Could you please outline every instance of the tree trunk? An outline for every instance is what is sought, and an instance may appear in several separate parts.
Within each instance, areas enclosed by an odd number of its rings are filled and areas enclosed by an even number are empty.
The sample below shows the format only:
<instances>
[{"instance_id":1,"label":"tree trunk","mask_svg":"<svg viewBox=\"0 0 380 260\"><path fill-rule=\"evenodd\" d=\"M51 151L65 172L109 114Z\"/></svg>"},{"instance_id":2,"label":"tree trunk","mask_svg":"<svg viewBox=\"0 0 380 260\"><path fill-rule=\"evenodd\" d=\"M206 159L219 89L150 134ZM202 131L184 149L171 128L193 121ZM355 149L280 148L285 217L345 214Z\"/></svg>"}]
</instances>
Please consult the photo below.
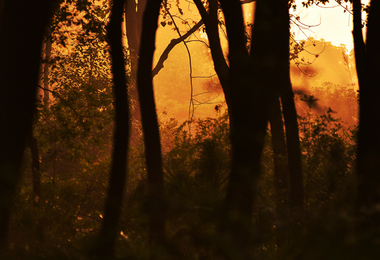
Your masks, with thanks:
<instances>
[{"instance_id":1,"label":"tree trunk","mask_svg":"<svg viewBox=\"0 0 380 260\"><path fill-rule=\"evenodd\" d=\"M367 33L366 42L363 41L361 18L361 4L360 0L353 1L354 13L354 27L353 32L356 64L360 91L359 104L359 125L358 140L357 163L358 195L358 206L360 213L365 215L367 224L366 231L380 233L380 211L378 207L380 200L380 125L378 122L380 119L380 107L378 104L378 98L380 94L380 89L378 86L380 71L380 36L378 32L380 25L380 5L379 1L371 1L367 27Z\"/></svg>"},{"instance_id":2,"label":"tree trunk","mask_svg":"<svg viewBox=\"0 0 380 260\"><path fill-rule=\"evenodd\" d=\"M225 202L226 218L226 233L232 240L233 251L227 253L227 258L234 258L245 259L253 257L252 248L253 237L251 224L253 202L257 191L257 182L260 172L260 161L269 118L273 100L280 84L276 81L277 77L273 77L273 73L282 73L283 59L288 63L288 52L281 52L284 48L278 45L277 34L279 25L278 20L277 4L273 1L258 1L256 5L255 20L252 32L251 58L248 54L244 37L244 30L240 1L221 1L223 11L225 16L229 45L230 83L230 102L229 106L232 154L232 165ZM266 39L266 42L256 39ZM276 49L279 53L273 53ZM285 45L288 46L288 39Z\"/></svg>"},{"instance_id":3,"label":"tree trunk","mask_svg":"<svg viewBox=\"0 0 380 260\"><path fill-rule=\"evenodd\" d=\"M40 204L41 198L41 177L38 144L37 140L33 135L33 133L31 133L28 138L28 145L31 153L32 163L32 178L33 194L34 198L33 199L33 203L35 208L39 209L36 222L35 238L40 242L43 242L43 224L42 217L41 219L42 213L40 208L41 202Z\"/></svg>"},{"instance_id":4,"label":"tree trunk","mask_svg":"<svg viewBox=\"0 0 380 260\"><path fill-rule=\"evenodd\" d=\"M300 231L300 227L299 223L303 221L304 211L304 190L303 181L302 160L302 156L300 146L299 131L293 91L290 82L290 77L286 80L284 80L283 88L281 92L281 97L283 112L285 123L287 152L288 156L289 184L289 208L285 215L287 217L283 219L284 224L282 232L282 237L286 239L287 235L289 232L294 234ZM303 259L302 253L298 252L292 252L294 255L294 259ZM292 248L299 248L298 245ZM278 249L281 250L281 245ZM277 231L281 233L281 230ZM296 243L298 241L292 241Z\"/></svg>"},{"instance_id":5,"label":"tree trunk","mask_svg":"<svg viewBox=\"0 0 380 260\"><path fill-rule=\"evenodd\" d=\"M145 9L147 0L141 0L136 3L136 1L126 1L126 33L128 41L128 45L132 53L136 57L138 57L140 47L140 43L142 28L142 23L143 13ZM137 62L136 64L137 59L132 60L135 62L132 67L136 73L132 73L132 77L136 76L137 70Z\"/></svg>"},{"instance_id":6,"label":"tree trunk","mask_svg":"<svg viewBox=\"0 0 380 260\"><path fill-rule=\"evenodd\" d=\"M299 132L296 108L295 109L294 94L290 82L290 78L288 78L283 85L281 92L281 98L285 123L288 157L289 174L290 194L290 206L298 211L297 213L302 213L304 208L304 193L303 182L302 159L301 148L300 150Z\"/></svg>"},{"instance_id":7,"label":"tree trunk","mask_svg":"<svg viewBox=\"0 0 380 260\"><path fill-rule=\"evenodd\" d=\"M140 135L139 122L141 119L141 114L139 102L138 92L137 88L136 83L138 60L138 56L140 47L140 43L142 27L142 21L143 13L145 9L147 0L139 0L138 2L134 1L126 1L126 8L125 12L126 20L126 33L130 55L130 60L131 76L129 82L128 93L132 103L131 120L132 118L131 139L131 146L134 146L138 144L140 140Z\"/></svg>"},{"instance_id":8,"label":"tree trunk","mask_svg":"<svg viewBox=\"0 0 380 260\"><path fill-rule=\"evenodd\" d=\"M52 14L53 3L57 1L25 1L15 0L2 2L2 12L0 16L0 34L2 39L0 42L0 55L1 59L0 76L0 123L0 213L0 256L2 251L7 249L8 224L15 193L15 188L19 181L20 177L20 168L27 137L30 133L32 128L33 117L36 107L36 91L38 83L42 42L46 26Z\"/></svg>"},{"instance_id":9,"label":"tree trunk","mask_svg":"<svg viewBox=\"0 0 380 260\"><path fill-rule=\"evenodd\" d=\"M110 258L114 256L115 244L118 233L118 225L121 212L122 202L123 197L127 170L127 157L129 134L129 108L127 94L127 86L122 41L122 22L123 16L124 0L114 0L111 11L111 15L110 22L108 26L108 32L112 65L113 83L115 114L115 123L112 162L106 202L103 221L99 239L91 254L100 259Z\"/></svg>"},{"instance_id":10,"label":"tree trunk","mask_svg":"<svg viewBox=\"0 0 380 260\"><path fill-rule=\"evenodd\" d=\"M28 138L28 145L31 153L32 161L32 182L34 198L33 200L35 205L37 205L41 195L41 177L40 168L39 155L37 139L34 137L32 133L31 133Z\"/></svg>"},{"instance_id":11,"label":"tree trunk","mask_svg":"<svg viewBox=\"0 0 380 260\"><path fill-rule=\"evenodd\" d=\"M232 156L232 164L228 188L223 210L222 235L229 241L222 245L225 258L249 258L252 239L251 229L252 207L256 191L257 180L260 172L260 162L268 120L270 116L271 105L280 86L289 79L289 18L287 1L257 1L254 25L252 31L252 41L250 55L246 49L244 26L240 1L220 1L225 18L229 43L229 68L226 63L220 45L217 23L213 22L216 18L217 1L210 1L208 13L200 0L194 0L206 26L206 32L208 36L215 68L224 91L229 111L230 121Z\"/></svg>"},{"instance_id":12,"label":"tree trunk","mask_svg":"<svg viewBox=\"0 0 380 260\"><path fill-rule=\"evenodd\" d=\"M270 122L272 138L273 155L274 169L274 181L276 197L276 203L278 214L282 216L282 213L285 209L286 202L288 201L289 184L286 146L285 137L284 127L279 97L278 96L273 104L273 110L271 115Z\"/></svg>"},{"instance_id":13,"label":"tree trunk","mask_svg":"<svg viewBox=\"0 0 380 260\"><path fill-rule=\"evenodd\" d=\"M209 0L209 12L207 12L201 0L193 0L197 7L204 23L206 27L206 31L210 46L211 55L214 63L214 68L217 74L223 90L224 92L227 105L229 106L230 100L229 86L230 82L229 81L230 71L224 56L220 41L219 33L218 10L219 6L217 0Z\"/></svg>"},{"instance_id":14,"label":"tree trunk","mask_svg":"<svg viewBox=\"0 0 380 260\"><path fill-rule=\"evenodd\" d=\"M277 34L276 32L277 40L273 39L279 50L274 52L279 56L280 64L276 79L277 83L280 87L280 93L285 124L289 177L289 201L290 207L285 214L283 221L283 226L279 226L278 233L281 233L279 241L279 250L281 250L281 239L286 239L288 233L294 233L299 232L299 224L303 219L304 199L303 176L302 167L302 156L300 147L299 130L293 92L290 79L289 50L289 41L290 37L289 26L289 14L288 1L283 0L274 7L277 9ZM292 252L294 259L303 259L302 252ZM271 48L275 49L277 47L273 46ZM295 248L301 248L296 245ZM297 241L292 242L297 243Z\"/></svg>"},{"instance_id":15,"label":"tree trunk","mask_svg":"<svg viewBox=\"0 0 380 260\"><path fill-rule=\"evenodd\" d=\"M50 33L51 35L50 29L48 29L45 36L45 61L43 65L43 79L44 93L43 98L44 96L44 101L47 105L48 103L50 98L49 79L49 68L50 64L49 63L51 55L51 48L52 46L51 37Z\"/></svg>"},{"instance_id":16,"label":"tree trunk","mask_svg":"<svg viewBox=\"0 0 380 260\"><path fill-rule=\"evenodd\" d=\"M142 33L137 76L137 84L141 113L145 147L146 161L148 176L148 187L149 193L148 198L149 238L150 243L154 246L161 246L164 244L166 235L165 228L165 221L163 175L161 149L160 139L153 88L152 75L152 65L155 48L155 42L156 32L158 25L158 18L160 10L161 1L157 0L148 0L146 8L144 12L143 21L143 29Z\"/></svg>"}]
</instances>

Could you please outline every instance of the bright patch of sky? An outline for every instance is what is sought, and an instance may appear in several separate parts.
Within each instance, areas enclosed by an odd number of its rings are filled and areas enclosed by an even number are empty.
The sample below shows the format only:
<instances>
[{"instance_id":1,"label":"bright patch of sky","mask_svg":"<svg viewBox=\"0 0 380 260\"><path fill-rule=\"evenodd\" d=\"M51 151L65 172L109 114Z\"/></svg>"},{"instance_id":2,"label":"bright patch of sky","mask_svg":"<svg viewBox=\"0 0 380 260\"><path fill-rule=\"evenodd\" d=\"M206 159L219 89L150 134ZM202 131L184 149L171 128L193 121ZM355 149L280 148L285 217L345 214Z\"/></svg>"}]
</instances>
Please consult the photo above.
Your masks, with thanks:
<instances>
[{"instance_id":1,"label":"bright patch of sky","mask_svg":"<svg viewBox=\"0 0 380 260\"><path fill-rule=\"evenodd\" d=\"M292 20L299 24L297 27L294 22L292 25L292 32L294 32L295 38L297 40L306 40L309 36L319 40L323 39L332 43L333 45L338 46L344 43L349 51L353 48L352 29L352 23L351 4L343 1L339 4L333 0L329 3L325 5L314 5L308 8L304 8L302 5L303 0L296 0L297 7L296 11L290 9L290 13L293 15ZM362 2L367 4L368 0L362 1Z\"/></svg>"}]
</instances>

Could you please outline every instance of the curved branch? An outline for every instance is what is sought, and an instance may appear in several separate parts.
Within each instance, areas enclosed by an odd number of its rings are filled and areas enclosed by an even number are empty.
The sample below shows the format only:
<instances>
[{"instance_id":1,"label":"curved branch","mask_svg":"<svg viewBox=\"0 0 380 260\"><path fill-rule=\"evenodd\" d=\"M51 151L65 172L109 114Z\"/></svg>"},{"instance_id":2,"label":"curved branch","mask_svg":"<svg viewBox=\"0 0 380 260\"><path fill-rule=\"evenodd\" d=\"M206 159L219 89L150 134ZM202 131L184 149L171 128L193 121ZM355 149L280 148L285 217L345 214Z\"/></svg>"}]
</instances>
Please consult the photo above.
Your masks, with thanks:
<instances>
[{"instance_id":1,"label":"curved branch","mask_svg":"<svg viewBox=\"0 0 380 260\"><path fill-rule=\"evenodd\" d=\"M203 21L205 22L206 30L210 46L212 58L214 62L214 68L219 78L222 87L225 94L227 100L229 97L229 68L223 54L223 52L220 41L219 32L217 12L218 8L218 2L215 0L210 0L210 9L208 14L201 0L193 0L198 9ZM226 102L229 103L229 100Z\"/></svg>"},{"instance_id":2,"label":"curved branch","mask_svg":"<svg viewBox=\"0 0 380 260\"><path fill-rule=\"evenodd\" d=\"M152 71L152 78L156 75L157 75L160 70L164 67L164 63L168 57L169 54L172 49L178 44L183 41L187 38L197 30L204 24L203 20L200 20L197 24L192 27L187 33L176 39L174 39L170 42L161 55L159 60L156 65Z\"/></svg>"}]
</instances>

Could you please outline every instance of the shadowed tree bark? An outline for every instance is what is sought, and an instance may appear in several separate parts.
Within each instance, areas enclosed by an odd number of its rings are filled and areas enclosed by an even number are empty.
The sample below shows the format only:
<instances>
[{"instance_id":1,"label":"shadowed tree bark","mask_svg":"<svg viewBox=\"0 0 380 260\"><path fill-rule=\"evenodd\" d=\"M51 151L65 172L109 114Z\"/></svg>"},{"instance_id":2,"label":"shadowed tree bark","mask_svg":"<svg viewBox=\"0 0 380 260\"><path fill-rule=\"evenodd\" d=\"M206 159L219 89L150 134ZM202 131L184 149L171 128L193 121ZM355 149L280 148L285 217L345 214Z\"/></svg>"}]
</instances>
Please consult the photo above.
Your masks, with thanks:
<instances>
[{"instance_id":1,"label":"shadowed tree bark","mask_svg":"<svg viewBox=\"0 0 380 260\"><path fill-rule=\"evenodd\" d=\"M41 215L37 217L34 236L39 242L43 242L44 238L44 225L40 209L41 201L41 180L40 161L38 144L38 140L34 137L33 128L30 134L27 139L27 144L30 150L32 162L32 178L33 196L34 194L33 202L34 206L38 211ZM49 26L46 31L45 37L45 41L43 55L44 63L42 64L43 68L43 99L46 106L49 106L49 98L50 94L49 83L49 62L51 54L51 49L52 45Z\"/></svg>"},{"instance_id":2,"label":"shadowed tree bark","mask_svg":"<svg viewBox=\"0 0 380 260\"><path fill-rule=\"evenodd\" d=\"M284 63L280 74L278 78L278 82L281 86L280 95L281 96L282 110L284 116L286 135L286 141L288 161L289 185L289 207L284 213L282 221L282 226L279 224L278 231L279 246L278 250L282 250L283 243L286 238L288 232L298 233L300 227L299 223L302 223L304 214L304 190L303 181L302 158L299 135L299 130L293 90L291 84L289 70L289 59L286 63ZM286 36L287 42L287 53L289 58L289 10L282 1L283 5L281 5L282 10L281 23L281 35L279 32L280 39L284 42ZM302 253L298 252L292 252L294 259L303 259ZM281 46L285 48L282 44Z\"/></svg>"},{"instance_id":3,"label":"shadowed tree bark","mask_svg":"<svg viewBox=\"0 0 380 260\"><path fill-rule=\"evenodd\" d=\"M270 113L270 108L275 96L275 92L289 80L289 21L287 1L276 2L272 1L257 1L254 26L252 30L252 40L250 56L246 51L245 46L244 31L240 5L239 1L221 1L223 12L225 16L229 45L229 68L225 62L219 45L219 38L217 32L217 26L210 23L212 13L211 4L209 14L203 9L199 1L195 1L205 23L215 67L224 90L231 118L232 167L225 205L227 213L227 236L231 236L236 249L234 253L230 252L230 258L237 257L250 257L248 253L252 236L249 232L249 222L252 215L252 207L256 190L256 184L260 169L260 157L262 152L265 133Z\"/></svg>"},{"instance_id":4,"label":"shadowed tree bark","mask_svg":"<svg viewBox=\"0 0 380 260\"><path fill-rule=\"evenodd\" d=\"M35 1L10 0L1 2L0 27L1 40L0 45L0 94L0 184L0 254L5 251L7 247L8 225L16 186L20 178L20 168L27 137L32 129L33 115L36 109L36 91L38 83L42 43L45 30L49 20L53 13L53 7L58 1L49 0L43 1Z\"/></svg>"},{"instance_id":5,"label":"shadowed tree bark","mask_svg":"<svg viewBox=\"0 0 380 260\"><path fill-rule=\"evenodd\" d=\"M288 159L289 174L290 196L290 206L298 211L294 214L302 213L304 208L304 192L303 181L302 158L299 135L299 129L298 125L296 107L295 109L294 95L291 84L289 74L283 77L281 93L281 99L285 124L287 145ZM289 63L288 66L289 69Z\"/></svg>"},{"instance_id":6,"label":"shadowed tree bark","mask_svg":"<svg viewBox=\"0 0 380 260\"><path fill-rule=\"evenodd\" d=\"M229 110L230 120L232 155L232 164L226 198L225 198L221 228L223 242L222 249L224 257L228 259L248 259L252 257L252 248L253 236L251 228L252 209L255 195L257 194L257 180L260 173L260 159L264 143L264 139L271 110L271 105L281 85L284 78L289 77L289 22L287 1L256 1L255 23L252 30L252 41L250 54L246 48L245 33L241 4L238 0L233 1L221 0L221 5L225 19L229 46L229 65L226 64L220 45L216 12L217 8L217 1L210 1L208 13L200 0L195 2L205 24L215 68L224 91Z\"/></svg>"},{"instance_id":7,"label":"shadowed tree bark","mask_svg":"<svg viewBox=\"0 0 380 260\"><path fill-rule=\"evenodd\" d=\"M272 137L274 172L275 199L277 212L276 236L277 246L280 251L286 241L285 236L287 225L286 220L289 212L288 208L289 196L289 171L287 161L287 152L285 138L284 125L279 96L277 96L273 104L273 108L270 120L270 126Z\"/></svg>"},{"instance_id":8,"label":"shadowed tree bark","mask_svg":"<svg viewBox=\"0 0 380 260\"><path fill-rule=\"evenodd\" d=\"M380 94L379 82L380 68L380 36L379 32L380 24L380 1L370 1L370 11L368 17L366 43L363 39L361 14L362 9L360 0L353 0L353 21L354 27L353 32L355 56L360 93L359 100L359 125L358 140L357 163L358 195L358 205L361 212L368 216L369 225L369 229L377 230L378 235L380 232L380 211L379 209L380 199L380 126L379 122L380 118L380 107L378 103L378 98Z\"/></svg>"},{"instance_id":9,"label":"shadowed tree bark","mask_svg":"<svg viewBox=\"0 0 380 260\"><path fill-rule=\"evenodd\" d=\"M45 37L45 48L44 53L45 51L45 56L44 58L45 60L43 64L43 74L44 98L44 103L45 101L47 105L48 103L50 98L49 83L49 63L51 55L51 48L52 46L51 37L50 33L51 35L50 29L47 29Z\"/></svg>"},{"instance_id":10,"label":"shadowed tree bark","mask_svg":"<svg viewBox=\"0 0 380 260\"><path fill-rule=\"evenodd\" d=\"M230 69L229 80L229 86L230 102L229 106L232 158L231 169L224 206L225 216L221 226L222 235L229 238L225 243L230 245L230 251L223 252L227 259L249 259L253 257L251 247L253 242L252 217L254 198L257 194L257 182L260 172L260 160L268 121L271 98L272 85L264 86L263 76L268 72L261 65L258 50L263 54L267 51L260 48L259 41L252 40L252 56L249 56L245 41L243 17L239 1L220 1L225 18L229 45L229 65ZM261 20L259 3L256 3L255 24L252 33L252 39L263 37Z\"/></svg>"},{"instance_id":11,"label":"shadowed tree bark","mask_svg":"<svg viewBox=\"0 0 380 260\"><path fill-rule=\"evenodd\" d=\"M140 111L140 107L138 103L138 93L136 85L137 69L138 64L137 64L140 47L140 43L142 27L142 23L143 13L145 9L147 0L131 1L126 0L126 12L125 10L126 18L126 34L131 55L131 78L129 84L131 86L133 86L129 88L129 94L133 101L137 102L131 112L133 118L137 120L141 119Z\"/></svg>"},{"instance_id":12,"label":"shadowed tree bark","mask_svg":"<svg viewBox=\"0 0 380 260\"><path fill-rule=\"evenodd\" d=\"M152 65L155 48L155 40L161 3L161 0L148 0L144 13L143 20L143 29L142 33L137 76L137 85L141 112L144 137L147 170L148 174L148 206L149 228L149 241L154 246L162 246L165 241L165 221L164 198L163 176L161 148L158 124L153 88L152 75Z\"/></svg>"},{"instance_id":13,"label":"shadowed tree bark","mask_svg":"<svg viewBox=\"0 0 380 260\"><path fill-rule=\"evenodd\" d=\"M218 18L217 12L219 7L217 0L209 0L209 12L207 12L201 0L194 0L200 14L204 23L210 47L211 54L214 64L214 68L217 74L223 90L225 94L226 103L229 107L230 100L230 96L229 91L230 88L229 83L230 71L224 56L220 41L219 31Z\"/></svg>"},{"instance_id":14,"label":"shadowed tree bark","mask_svg":"<svg viewBox=\"0 0 380 260\"><path fill-rule=\"evenodd\" d=\"M34 205L37 205L41 195L41 182L40 178L41 178L40 168L39 157L38 144L37 139L33 136L32 132L28 137L28 146L30 150L32 159L32 178L33 188L34 200L33 198Z\"/></svg>"},{"instance_id":15,"label":"shadowed tree bark","mask_svg":"<svg viewBox=\"0 0 380 260\"><path fill-rule=\"evenodd\" d=\"M273 108L272 113L270 119L270 123L272 138L273 155L274 169L274 180L276 196L276 203L277 209L280 215L284 210L288 199L289 189L289 184L287 158L287 154L285 138L284 125L282 117L282 113L279 98L277 97L273 104Z\"/></svg>"},{"instance_id":16,"label":"shadowed tree bark","mask_svg":"<svg viewBox=\"0 0 380 260\"><path fill-rule=\"evenodd\" d=\"M142 30L142 24L143 14L146 6L147 0L133 1L126 0L126 31L128 42L129 47L136 56L139 54L141 34Z\"/></svg>"},{"instance_id":17,"label":"shadowed tree bark","mask_svg":"<svg viewBox=\"0 0 380 260\"><path fill-rule=\"evenodd\" d=\"M38 147L38 143L37 139L33 136L33 129L27 139L28 146L30 150L32 162L32 178L33 194L34 196L33 201L34 207L38 209L40 208L41 196L41 181L40 160ZM43 240L43 225L42 218L38 215L36 222L35 229L35 234L34 232L35 238L40 242L44 241Z\"/></svg>"},{"instance_id":18,"label":"shadowed tree bark","mask_svg":"<svg viewBox=\"0 0 380 260\"><path fill-rule=\"evenodd\" d=\"M130 75L128 85L128 92L131 102L132 102L131 117L132 122L131 127L131 133L130 144L133 148L135 146L139 143L140 137L140 126L141 114L139 102L138 92L136 82L137 78L138 54L139 56L140 43L142 28L142 23L143 13L145 9L147 0L131 1L125 1L126 7L125 13L126 21L126 33L130 55Z\"/></svg>"},{"instance_id":19,"label":"shadowed tree bark","mask_svg":"<svg viewBox=\"0 0 380 260\"><path fill-rule=\"evenodd\" d=\"M113 147L112 162L107 194L108 194L105 206L104 216L100 233L99 238L91 253L92 255L101 259L107 259L114 256L115 244L118 233L118 226L121 210L127 170L127 157L129 134L129 107L127 95L127 83L125 69L125 63L122 42L122 23L125 0L114 0L111 11L111 15L110 22L107 29L108 33L111 59L112 63L111 68L113 76L114 108L115 106L115 123Z\"/></svg>"}]
</instances>

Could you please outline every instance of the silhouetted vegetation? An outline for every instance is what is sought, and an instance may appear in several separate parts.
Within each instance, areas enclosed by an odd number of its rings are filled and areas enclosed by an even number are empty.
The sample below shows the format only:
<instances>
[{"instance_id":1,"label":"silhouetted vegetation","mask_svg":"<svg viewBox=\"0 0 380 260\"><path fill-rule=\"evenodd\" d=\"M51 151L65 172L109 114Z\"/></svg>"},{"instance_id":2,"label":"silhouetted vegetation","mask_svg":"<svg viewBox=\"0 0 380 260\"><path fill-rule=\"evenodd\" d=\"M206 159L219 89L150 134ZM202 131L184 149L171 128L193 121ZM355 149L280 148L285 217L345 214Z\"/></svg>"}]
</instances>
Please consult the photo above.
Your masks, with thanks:
<instances>
[{"instance_id":1,"label":"silhouetted vegetation","mask_svg":"<svg viewBox=\"0 0 380 260\"><path fill-rule=\"evenodd\" d=\"M257 235L252 246L253 254L264 259L290 257L303 251L307 255L316 256L318 249L321 258L328 249L337 254L356 243L353 227L354 217L352 207L356 199L354 170L357 127L343 127L341 120L333 117L333 113L327 110L322 116L311 112L299 118L305 186L305 217L300 224L299 217L288 212L286 216L277 214L273 166L273 152L268 131L262 159L262 174L258 184L259 194L253 210L254 230ZM17 199L17 212L12 219L11 236L12 247L18 258L21 252L27 256L46 257L62 254L68 257L80 256L100 229L107 182L110 160L109 154L100 152L109 145L109 136L105 135L95 143L93 138L78 135L74 144L83 143L87 147L91 144L92 150L86 157L82 145L72 146L73 139L60 139L59 151L55 142L45 143L45 148L40 148L42 155L42 199L41 208L37 210L33 207L31 177L26 177ZM160 123L164 152L165 192L167 216L167 232L168 239L164 255L173 258L184 259L201 258L214 259L223 245L215 232L226 188L230 163L229 157L230 151L228 114L215 118L201 119L181 124L174 119ZM139 259L149 257L147 240L148 236L147 179L143 148L140 144L129 153L130 164L129 177L119 228L120 232L117 243L117 256L133 256ZM38 242L32 235L41 215L44 225L44 242ZM36 126L38 140L44 140L48 135L40 130L47 125L42 116ZM31 169L30 161L26 158L24 169L26 176L30 176ZM276 245L278 236L286 237L280 252ZM288 223L282 233L278 233L276 228ZM50 108L50 121L61 114L55 115ZM81 103L72 107L80 112ZM54 167L48 159L54 155ZM81 154L77 161L71 154ZM87 98L96 98L89 91ZM106 115L109 111L103 110L101 114ZM290 198L284 197L285 205ZM90 122L101 121L89 118ZM190 122L192 131L187 131ZM55 167L55 173L50 171ZM65 126L58 128L64 130Z\"/></svg>"},{"instance_id":2,"label":"silhouetted vegetation","mask_svg":"<svg viewBox=\"0 0 380 260\"><path fill-rule=\"evenodd\" d=\"M174 45L186 40L171 13L173 9L183 16L180 2L108 0L99 5L89 0L48 2L39 6L25 5L20 9L9 2L0 6L0 10L16 10L25 15L30 7L34 12L27 30L38 30L36 35L21 31L32 44L26 45L11 31L20 29L20 23L7 13L1 19L0 32L7 37L0 49L4 56L0 79L4 92L1 97L0 162L0 259L369 259L373 259L380 254L378 194L378 147L371 140L380 136L369 128L378 118L378 114L358 114L358 103L368 109L376 105L372 82L375 76L363 72L376 61L378 51L371 44L377 40L371 37L365 53L356 53L359 71L360 96L354 91L351 74L346 86L318 79L310 86L303 75L320 70L298 56L305 50L305 41L298 43L290 36L288 7L293 1L257 1L254 26L247 35L241 5L253 1L225 0L194 1L202 19L191 27L186 20L181 20L189 35L200 30L205 35L220 86L212 82L215 92L223 92L227 102L204 102L212 105L215 116L195 119L191 110L188 120L167 116L175 106L157 114L152 78L162 69ZM179 34L158 64L161 69L154 70L156 31L159 26L171 26ZM26 53L24 65L3 51L13 43ZM325 44L328 53L343 54L342 70L351 70L344 48ZM127 15L127 37L141 34L141 39L128 39L132 45L125 49L122 38L123 14ZM221 27L226 32L228 43L228 57L220 40ZM371 12L369 37L379 21ZM37 84L38 64L44 64L43 79ZM356 32L356 52L361 52L360 35ZM40 56L44 36L46 42L45 55ZM291 70L296 83L292 89L290 77ZM360 3L354 0L356 18ZM145 15L138 8L146 4ZM189 42L183 42L190 55ZM51 29L45 30L51 17ZM308 53L316 58L322 54ZM190 73L191 81L198 78ZM309 0L305 6L317 2Z\"/></svg>"}]
</instances>

